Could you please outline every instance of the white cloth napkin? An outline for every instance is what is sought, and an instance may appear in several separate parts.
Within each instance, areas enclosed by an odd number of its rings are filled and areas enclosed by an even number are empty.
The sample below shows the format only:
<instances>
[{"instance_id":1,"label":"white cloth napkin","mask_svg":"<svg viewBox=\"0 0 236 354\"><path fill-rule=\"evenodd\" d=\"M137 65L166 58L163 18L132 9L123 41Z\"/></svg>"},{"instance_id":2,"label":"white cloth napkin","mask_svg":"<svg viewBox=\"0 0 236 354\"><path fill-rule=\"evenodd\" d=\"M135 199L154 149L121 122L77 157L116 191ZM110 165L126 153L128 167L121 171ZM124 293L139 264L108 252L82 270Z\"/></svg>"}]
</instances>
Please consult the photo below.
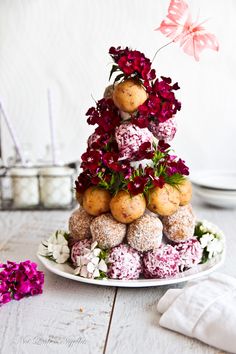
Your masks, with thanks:
<instances>
[{"instance_id":1,"label":"white cloth napkin","mask_svg":"<svg viewBox=\"0 0 236 354\"><path fill-rule=\"evenodd\" d=\"M157 309L162 315L160 319L160 325L167 328L183 334L187 336L196 338L210 345L229 352L236 353L236 279L221 273L214 273L208 277L197 281L189 282L185 288L181 289L170 289L165 294L158 302Z\"/></svg>"}]
</instances>

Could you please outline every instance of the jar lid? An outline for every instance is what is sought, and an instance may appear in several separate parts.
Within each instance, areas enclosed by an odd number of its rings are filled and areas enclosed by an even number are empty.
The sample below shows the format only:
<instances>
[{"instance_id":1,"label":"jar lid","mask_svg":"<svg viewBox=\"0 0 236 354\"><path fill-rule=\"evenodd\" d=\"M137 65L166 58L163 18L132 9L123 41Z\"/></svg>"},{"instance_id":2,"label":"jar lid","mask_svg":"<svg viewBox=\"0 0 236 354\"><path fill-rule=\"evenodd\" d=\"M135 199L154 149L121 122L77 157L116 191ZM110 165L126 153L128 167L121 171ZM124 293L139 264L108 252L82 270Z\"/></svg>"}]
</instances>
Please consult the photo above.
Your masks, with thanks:
<instances>
[{"instance_id":1,"label":"jar lid","mask_svg":"<svg viewBox=\"0 0 236 354\"><path fill-rule=\"evenodd\" d=\"M40 176L70 176L74 173L74 169L68 167L54 166L50 166L52 167L48 167L40 168L39 172Z\"/></svg>"},{"instance_id":2,"label":"jar lid","mask_svg":"<svg viewBox=\"0 0 236 354\"><path fill-rule=\"evenodd\" d=\"M23 167L14 167L16 168L12 168L9 172L12 177L17 176L37 176L38 174L38 170L37 168Z\"/></svg>"}]
</instances>

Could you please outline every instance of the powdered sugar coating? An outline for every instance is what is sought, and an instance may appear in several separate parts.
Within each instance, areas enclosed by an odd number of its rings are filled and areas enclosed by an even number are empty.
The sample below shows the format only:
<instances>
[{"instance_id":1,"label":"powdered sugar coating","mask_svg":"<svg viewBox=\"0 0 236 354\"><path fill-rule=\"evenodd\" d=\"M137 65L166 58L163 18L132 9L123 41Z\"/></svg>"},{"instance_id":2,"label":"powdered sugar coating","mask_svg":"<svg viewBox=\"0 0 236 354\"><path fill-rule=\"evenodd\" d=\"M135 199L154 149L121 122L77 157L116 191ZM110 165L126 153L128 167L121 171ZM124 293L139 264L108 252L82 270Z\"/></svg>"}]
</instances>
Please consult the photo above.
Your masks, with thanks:
<instances>
[{"instance_id":1,"label":"powdered sugar coating","mask_svg":"<svg viewBox=\"0 0 236 354\"><path fill-rule=\"evenodd\" d=\"M141 217L133 222L128 226L127 237L127 241L129 245L140 252L147 251L151 250L158 247L161 243L163 226L161 222L157 216L153 216L146 214Z\"/></svg>"},{"instance_id":2,"label":"powdered sugar coating","mask_svg":"<svg viewBox=\"0 0 236 354\"><path fill-rule=\"evenodd\" d=\"M184 206L180 206L177 211L173 214L169 216L166 216L162 217L163 229L164 233L169 240L176 242L181 242L185 241L189 239L193 236L194 232L195 224L195 217L193 213L192 208L190 204Z\"/></svg>"},{"instance_id":3,"label":"powdered sugar coating","mask_svg":"<svg viewBox=\"0 0 236 354\"><path fill-rule=\"evenodd\" d=\"M77 262L77 257L85 254L85 249L90 249L92 242L92 240L90 239L83 239L85 240L81 240L75 243L74 244L71 249L71 259L74 266L77 266L76 260Z\"/></svg>"},{"instance_id":4,"label":"powdered sugar coating","mask_svg":"<svg viewBox=\"0 0 236 354\"><path fill-rule=\"evenodd\" d=\"M118 146L120 154L120 159L127 159L131 160L135 158L135 154L138 152L139 148L143 143L148 142L152 142L153 138L153 136L150 131L146 128L140 128L137 126L131 123L125 123L120 125L120 126L116 128L115 136Z\"/></svg>"},{"instance_id":5,"label":"powdered sugar coating","mask_svg":"<svg viewBox=\"0 0 236 354\"><path fill-rule=\"evenodd\" d=\"M177 126L176 121L173 117L172 119L169 119L164 122L154 123L156 122L150 122L149 127L150 130L153 134L158 140L164 140L165 142L169 142L173 139L175 135L177 130Z\"/></svg>"},{"instance_id":6,"label":"powdered sugar coating","mask_svg":"<svg viewBox=\"0 0 236 354\"><path fill-rule=\"evenodd\" d=\"M142 271L142 260L139 252L135 250L127 244L121 244L118 246L113 248L109 254L108 263L108 277L114 279L126 279L131 280L138 279Z\"/></svg>"},{"instance_id":7,"label":"powdered sugar coating","mask_svg":"<svg viewBox=\"0 0 236 354\"><path fill-rule=\"evenodd\" d=\"M103 214L95 218L92 222L90 226L93 241L97 241L100 248L104 249L108 249L114 247L118 245L122 242L125 237L126 233L126 225L118 222L113 217L110 213L106 213L108 214Z\"/></svg>"},{"instance_id":8,"label":"powdered sugar coating","mask_svg":"<svg viewBox=\"0 0 236 354\"><path fill-rule=\"evenodd\" d=\"M155 250L144 253L143 260L143 270L145 278L163 278L172 277L176 275L179 271L179 265L180 259L179 252L172 246L168 244L167 245L161 244L159 248Z\"/></svg>"},{"instance_id":9,"label":"powdered sugar coating","mask_svg":"<svg viewBox=\"0 0 236 354\"><path fill-rule=\"evenodd\" d=\"M181 242L176 245L175 244L175 249L179 252L180 258L180 263L179 268L180 266L180 271L191 268L199 263L200 263L202 257L203 251L203 250L200 243L194 235L193 237L188 240L184 242Z\"/></svg>"},{"instance_id":10,"label":"powdered sugar coating","mask_svg":"<svg viewBox=\"0 0 236 354\"><path fill-rule=\"evenodd\" d=\"M75 210L72 214L69 219L69 231L73 239L80 240L87 238L91 238L90 225L94 217L90 215L81 207L81 208Z\"/></svg>"}]
</instances>

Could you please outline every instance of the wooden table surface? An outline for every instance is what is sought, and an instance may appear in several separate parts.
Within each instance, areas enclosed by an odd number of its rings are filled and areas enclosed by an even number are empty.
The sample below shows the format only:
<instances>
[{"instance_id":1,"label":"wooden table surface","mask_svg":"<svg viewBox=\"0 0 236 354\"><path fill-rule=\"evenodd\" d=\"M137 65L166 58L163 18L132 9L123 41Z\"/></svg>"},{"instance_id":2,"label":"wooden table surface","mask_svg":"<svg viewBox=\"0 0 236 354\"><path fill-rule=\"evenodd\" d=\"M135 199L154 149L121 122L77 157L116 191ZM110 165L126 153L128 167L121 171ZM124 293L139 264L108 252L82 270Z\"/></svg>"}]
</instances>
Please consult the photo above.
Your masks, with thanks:
<instances>
[{"instance_id":1,"label":"wooden table surface","mask_svg":"<svg viewBox=\"0 0 236 354\"><path fill-rule=\"evenodd\" d=\"M88 285L59 277L47 271L43 266L39 264L39 268L45 272L44 294L19 301L13 301L0 308L0 354L43 353L74 353L85 354L89 353L130 354L156 353L207 354L223 353L198 341L159 327L159 315L156 309L157 302L169 287L143 288L113 288ZM28 259L38 262L35 255L39 244L52 230L65 227L70 212L60 211L42 212L0 212L0 261L5 262L6 260L21 261ZM227 242L227 253L225 265L219 270L236 277L235 257L236 251L236 210L218 209L201 205L196 199L193 204L196 215L200 218L204 218L215 223L225 231Z\"/></svg>"}]
</instances>

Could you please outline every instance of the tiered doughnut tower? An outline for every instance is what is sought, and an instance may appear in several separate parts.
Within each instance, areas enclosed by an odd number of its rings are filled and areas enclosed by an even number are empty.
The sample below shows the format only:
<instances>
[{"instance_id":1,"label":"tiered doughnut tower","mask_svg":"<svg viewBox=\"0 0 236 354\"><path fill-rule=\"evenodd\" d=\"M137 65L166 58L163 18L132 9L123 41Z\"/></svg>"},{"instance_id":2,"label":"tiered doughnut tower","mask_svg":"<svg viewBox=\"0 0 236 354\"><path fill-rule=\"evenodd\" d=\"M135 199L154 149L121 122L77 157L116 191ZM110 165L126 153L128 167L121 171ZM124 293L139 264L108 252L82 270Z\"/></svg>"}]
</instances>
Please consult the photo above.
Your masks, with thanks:
<instances>
[{"instance_id":1,"label":"tiered doughnut tower","mask_svg":"<svg viewBox=\"0 0 236 354\"><path fill-rule=\"evenodd\" d=\"M113 84L106 88L103 98L97 102L95 107L90 108L86 114L88 124L96 126L94 132L88 139L87 150L82 156L81 172L76 182L76 196L80 206L71 216L69 222L69 230L73 245L71 253L72 262L76 264L76 256L80 255L83 247L88 248L95 240L101 249L108 250L108 277L120 279L154 278L170 277L200 262L202 253L199 241L194 236L195 219L190 202L192 194L191 182L186 178L190 171L183 160L174 155L169 143L174 138L176 131L176 114L182 106L175 96L175 91L179 89L178 83L173 83L169 77L157 77L155 70L151 66L151 61L138 51L113 47L108 51L114 62L110 77L116 74Z\"/></svg>"}]
</instances>

